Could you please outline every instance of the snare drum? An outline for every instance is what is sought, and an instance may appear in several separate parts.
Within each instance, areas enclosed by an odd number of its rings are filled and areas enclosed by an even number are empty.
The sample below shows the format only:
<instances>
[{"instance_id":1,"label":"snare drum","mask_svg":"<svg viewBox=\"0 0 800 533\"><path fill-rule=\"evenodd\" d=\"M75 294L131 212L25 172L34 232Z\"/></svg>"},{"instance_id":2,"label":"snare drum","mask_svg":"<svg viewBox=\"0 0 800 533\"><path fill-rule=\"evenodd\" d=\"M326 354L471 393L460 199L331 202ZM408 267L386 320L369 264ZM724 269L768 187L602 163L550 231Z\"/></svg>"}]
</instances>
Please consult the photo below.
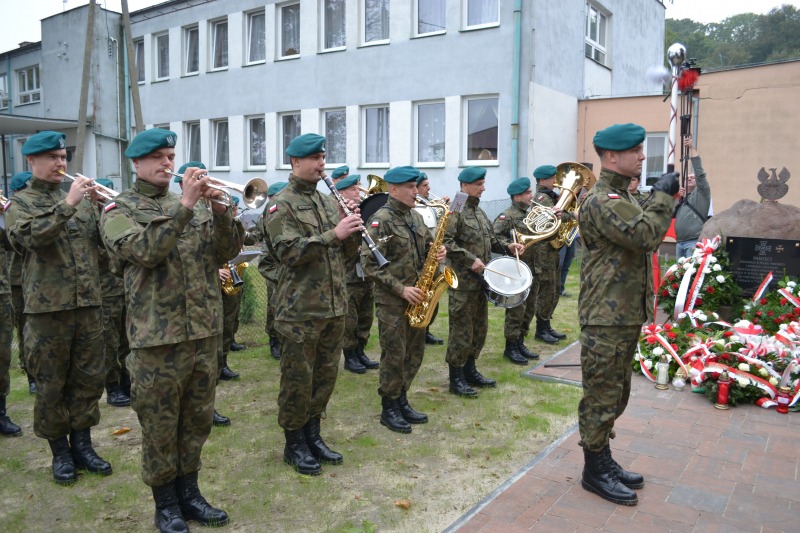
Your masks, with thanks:
<instances>
[{"instance_id":1,"label":"snare drum","mask_svg":"<svg viewBox=\"0 0 800 533\"><path fill-rule=\"evenodd\" d=\"M483 272L483 276L486 283L484 291L489 302L503 308L512 308L524 303L529 293L532 282L532 276L529 266L513 257L503 256L490 261Z\"/></svg>"},{"instance_id":2,"label":"snare drum","mask_svg":"<svg viewBox=\"0 0 800 533\"><path fill-rule=\"evenodd\" d=\"M418 205L414 207L415 211L421 215L423 219L425 224L429 229L436 230L438 225L438 218L436 210L431 207Z\"/></svg>"}]
</instances>

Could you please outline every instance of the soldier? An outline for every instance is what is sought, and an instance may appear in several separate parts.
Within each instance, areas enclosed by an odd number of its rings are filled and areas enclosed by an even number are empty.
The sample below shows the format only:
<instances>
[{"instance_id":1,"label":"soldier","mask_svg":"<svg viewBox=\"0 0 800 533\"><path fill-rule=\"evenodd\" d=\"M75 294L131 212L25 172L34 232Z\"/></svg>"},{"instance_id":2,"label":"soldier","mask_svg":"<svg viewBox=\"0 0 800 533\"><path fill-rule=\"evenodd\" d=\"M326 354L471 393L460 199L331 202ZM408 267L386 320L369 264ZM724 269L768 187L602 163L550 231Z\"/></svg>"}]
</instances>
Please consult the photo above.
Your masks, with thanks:
<instances>
[{"instance_id":1,"label":"soldier","mask_svg":"<svg viewBox=\"0 0 800 533\"><path fill-rule=\"evenodd\" d=\"M336 183L341 180L347 178L349 175L349 168L346 164L342 166L338 167L331 173L331 178L335 184Z\"/></svg>"},{"instance_id":2,"label":"soldier","mask_svg":"<svg viewBox=\"0 0 800 533\"><path fill-rule=\"evenodd\" d=\"M676 173L664 174L653 186L653 198L643 210L627 190L631 177L641 176L645 129L635 124L618 124L597 132L593 142L602 164L599 179L579 209L580 230L584 247L581 270L579 309L581 356L584 395L579 404L579 427L585 462L581 486L609 501L624 505L636 505L638 495L631 489L645 486L642 475L624 470L612 457L609 442L616 419L624 412L630 394L632 363L642 324L653 319L653 287L649 256L660 244L670 224L674 195L680 189Z\"/></svg>"},{"instance_id":3,"label":"soldier","mask_svg":"<svg viewBox=\"0 0 800 533\"><path fill-rule=\"evenodd\" d=\"M369 338L374 316L374 296L372 282L366 279L359 258L359 253L354 255L345 258L346 278L348 297L347 312L343 339L344 369L357 374L363 374L368 369L374 369L379 367L379 363L370 359L364 351ZM351 175L336 182L336 188L343 197L355 203L359 203L360 197L359 185L360 175Z\"/></svg>"},{"instance_id":4,"label":"soldier","mask_svg":"<svg viewBox=\"0 0 800 533\"><path fill-rule=\"evenodd\" d=\"M494 387L497 381L481 376L476 367L476 361L484 345L488 328L488 303L482 289L484 281L481 274L492 253L524 252L524 247L517 243L510 243L508 239L493 232L491 223L478 205L485 186L486 168L466 167L459 175L461 190L469 196L462 212L452 214L448 219L444 242L448 252L448 261L457 274L458 287L449 289L449 336L446 357L449 368L450 380L449 391L457 395L467 397L477 397L477 391L470 386Z\"/></svg>"},{"instance_id":5,"label":"soldier","mask_svg":"<svg viewBox=\"0 0 800 533\"><path fill-rule=\"evenodd\" d=\"M531 291L523 304L505 310L505 317L504 334L506 341L504 355L512 363L520 365L528 365L528 359L539 359L538 355L527 348L524 343L524 338L536 309L536 294ZM529 233L524 221L530 207L533 196L530 179L526 177L521 177L511 182L507 188L507 193L511 196L512 205L500 214L493 223L493 230L496 235L505 238L509 238L513 230L522 233ZM528 247L519 257L533 272L535 267L533 247Z\"/></svg>"},{"instance_id":6,"label":"soldier","mask_svg":"<svg viewBox=\"0 0 800 533\"><path fill-rule=\"evenodd\" d=\"M105 369L103 354L101 294L98 272L98 214L96 204L87 198L96 190L90 179L78 176L72 183L67 194L61 191L62 172L66 170L66 136L60 132L44 131L29 137L22 149L33 174L28 188L17 193L5 218L10 242L18 252L24 252L23 281L26 321L25 331L26 369L34 375L37 386L34 410L34 431L37 436L48 440L53 456L52 466L54 480L61 485L76 482L76 467L104 475L112 474L112 466L97 455L92 446L91 427L98 424L100 417L98 401L102 394Z\"/></svg>"},{"instance_id":7,"label":"soldier","mask_svg":"<svg viewBox=\"0 0 800 533\"><path fill-rule=\"evenodd\" d=\"M430 186L427 174L420 171L419 177L417 180L417 192L420 197L431 202L430 193L431 188ZM426 329L425 343L431 345L442 345L444 340L435 336L430 332L430 328L438 314L439 305L437 303L428 326ZM449 204L450 198L445 195L442 199L444 202Z\"/></svg>"},{"instance_id":8,"label":"soldier","mask_svg":"<svg viewBox=\"0 0 800 533\"><path fill-rule=\"evenodd\" d=\"M324 173L325 157L325 138L315 134L304 134L293 139L286 149L292 168L288 186L271 200L267 208L269 241L279 262L275 296L275 328L280 337L281 361L281 374L278 421L285 435L284 461L306 476L321 474L320 462L336 465L344 462L341 454L331 451L320 436L320 419L324 414L335 384L340 356L347 304L344 259L358 247L358 235L353 235L364 227L358 214L346 215L333 198L317 191L317 184ZM351 202L350 210L357 207Z\"/></svg>"},{"instance_id":9,"label":"soldier","mask_svg":"<svg viewBox=\"0 0 800 533\"><path fill-rule=\"evenodd\" d=\"M21 436L21 428L12 422L7 413L6 398L10 390L10 375L9 371L11 363L11 347L13 335L13 309L11 295L11 288L8 277L7 262L8 252L13 250L6 236L5 228L0 225L0 243L3 249L0 254L0 436ZM0 205L0 216L1 218L9 205Z\"/></svg>"},{"instance_id":10,"label":"soldier","mask_svg":"<svg viewBox=\"0 0 800 533\"><path fill-rule=\"evenodd\" d=\"M131 353L127 359L132 381L132 404L142 428L142 478L152 489L155 505L155 522L160 531L188 531L185 520L193 519L204 525L225 525L228 521L227 513L210 505L201 494L198 484L201 450L212 428L218 353L222 328L222 308L217 267L236 256L242 245L243 232L234 219L230 208L211 201L209 207L199 208L200 198L221 197L223 192L208 187L209 179L198 167L186 167L182 184L183 194L179 196L168 191L177 134L167 130L154 128L138 133L125 152L136 168L137 182L105 208L101 223L102 238L116 267L124 274Z\"/></svg>"},{"instance_id":11,"label":"soldier","mask_svg":"<svg viewBox=\"0 0 800 533\"><path fill-rule=\"evenodd\" d=\"M240 290L233 294L227 294L223 291L222 295L223 311L223 329L220 358L218 362L220 369L219 380L225 381L239 379L240 374L231 370L228 364L228 356L230 351L238 351L246 347L234 342L235 333L238 329L239 316L241 304L242 291ZM223 265L219 270L219 275L221 283L232 279L232 274L230 269L227 265ZM232 208L234 217L238 217L238 210L239 198L233 195L233 204ZM238 349L233 350L234 343Z\"/></svg>"},{"instance_id":12,"label":"soldier","mask_svg":"<svg viewBox=\"0 0 800 533\"><path fill-rule=\"evenodd\" d=\"M276 291L278 261L269 243L269 235L266 226L267 217L264 213L259 218L257 225L260 229L263 244L262 249L262 253L259 263L259 271L266 281L267 293L267 308L265 330L268 334L269 339L270 353L274 359L280 360L280 342L278 333L274 328L274 318L275 314L274 305L274 298ZM267 192L269 201L287 186L288 182L276 182L269 186Z\"/></svg>"}]
</instances>

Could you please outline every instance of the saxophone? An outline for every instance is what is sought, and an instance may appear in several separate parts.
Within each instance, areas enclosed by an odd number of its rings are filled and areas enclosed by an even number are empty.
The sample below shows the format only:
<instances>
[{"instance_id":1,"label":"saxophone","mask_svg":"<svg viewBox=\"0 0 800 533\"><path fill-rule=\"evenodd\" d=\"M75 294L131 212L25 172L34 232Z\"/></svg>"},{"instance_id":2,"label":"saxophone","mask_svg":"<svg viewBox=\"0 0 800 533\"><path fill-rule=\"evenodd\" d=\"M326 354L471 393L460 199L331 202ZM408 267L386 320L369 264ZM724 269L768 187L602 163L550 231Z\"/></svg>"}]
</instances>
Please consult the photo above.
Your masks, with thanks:
<instances>
[{"instance_id":1,"label":"saxophone","mask_svg":"<svg viewBox=\"0 0 800 533\"><path fill-rule=\"evenodd\" d=\"M463 208L467 197L466 193L457 193L448 209L445 210L437 225L434 241L430 248L423 266L421 275L415 286L423 291L423 301L419 304L410 304L405 313L410 326L416 328L426 328L430 323L433 313L440 298L447 286L454 288L458 287L458 279L454 270L450 266L445 266L442 273L437 277L438 264L437 260L438 250L442 245L448 218L451 213L460 212Z\"/></svg>"},{"instance_id":2,"label":"saxophone","mask_svg":"<svg viewBox=\"0 0 800 533\"><path fill-rule=\"evenodd\" d=\"M244 270L248 265L246 261L233 266L232 262L228 262L223 268L228 268L231 274L230 278L223 280L221 288L224 294L228 296L232 296L237 294L241 291L244 284L244 281L242 277Z\"/></svg>"}]
</instances>

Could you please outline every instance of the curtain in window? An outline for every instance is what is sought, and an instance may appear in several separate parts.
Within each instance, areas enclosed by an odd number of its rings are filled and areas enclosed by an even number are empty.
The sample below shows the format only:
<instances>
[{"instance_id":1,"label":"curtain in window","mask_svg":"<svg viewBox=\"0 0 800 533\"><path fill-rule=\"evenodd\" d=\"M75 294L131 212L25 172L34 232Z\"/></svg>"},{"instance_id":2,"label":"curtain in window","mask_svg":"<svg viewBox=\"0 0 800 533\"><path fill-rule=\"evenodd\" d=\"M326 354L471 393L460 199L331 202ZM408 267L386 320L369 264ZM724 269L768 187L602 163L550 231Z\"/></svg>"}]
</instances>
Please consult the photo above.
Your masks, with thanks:
<instances>
[{"instance_id":1,"label":"curtain in window","mask_svg":"<svg viewBox=\"0 0 800 533\"><path fill-rule=\"evenodd\" d=\"M186 50L186 73L193 73L199 71L199 32L197 28L186 30L186 44L185 42Z\"/></svg>"},{"instance_id":2,"label":"curtain in window","mask_svg":"<svg viewBox=\"0 0 800 533\"><path fill-rule=\"evenodd\" d=\"M266 59L265 13L254 13L249 16L248 33L248 62L262 61Z\"/></svg>"},{"instance_id":3,"label":"curtain in window","mask_svg":"<svg viewBox=\"0 0 800 533\"><path fill-rule=\"evenodd\" d=\"M264 118L255 118L249 120L250 128L249 144L250 162L250 166L266 165L266 152L265 129L265 122Z\"/></svg>"},{"instance_id":4,"label":"curtain in window","mask_svg":"<svg viewBox=\"0 0 800 533\"><path fill-rule=\"evenodd\" d=\"M467 105L468 121L467 155L469 160L497 160L498 134L498 98L493 98L469 100Z\"/></svg>"},{"instance_id":5,"label":"curtain in window","mask_svg":"<svg viewBox=\"0 0 800 533\"><path fill-rule=\"evenodd\" d=\"M299 113L298 114L286 115L282 116L282 136L283 146L282 144L283 162L286 165L290 165L290 160L289 156L285 154L285 151L292 139L301 134L301 117Z\"/></svg>"},{"instance_id":6,"label":"curtain in window","mask_svg":"<svg viewBox=\"0 0 800 533\"><path fill-rule=\"evenodd\" d=\"M445 4L444 0L418 0L418 23L417 34L423 34L445 30Z\"/></svg>"},{"instance_id":7,"label":"curtain in window","mask_svg":"<svg viewBox=\"0 0 800 533\"><path fill-rule=\"evenodd\" d=\"M468 0L467 26L473 26L496 22L498 21L498 0Z\"/></svg>"},{"instance_id":8,"label":"curtain in window","mask_svg":"<svg viewBox=\"0 0 800 533\"><path fill-rule=\"evenodd\" d=\"M345 46L346 31L345 16L345 0L325 0L324 5L324 28L325 32L324 39L325 39L324 48L327 49L341 47Z\"/></svg>"},{"instance_id":9,"label":"curtain in window","mask_svg":"<svg viewBox=\"0 0 800 533\"><path fill-rule=\"evenodd\" d=\"M445 107L443 103L435 103L431 104L420 104L417 109L418 131L417 137L418 141L418 151L417 158L419 162L443 162L445 153Z\"/></svg>"},{"instance_id":10,"label":"curtain in window","mask_svg":"<svg viewBox=\"0 0 800 533\"><path fill-rule=\"evenodd\" d=\"M295 5L286 6L281 9L281 57L297 55L300 53L300 4L293 4Z\"/></svg>"},{"instance_id":11,"label":"curtain in window","mask_svg":"<svg viewBox=\"0 0 800 533\"><path fill-rule=\"evenodd\" d=\"M169 76L169 44L168 35L158 36L157 41L158 67L157 72L159 78L165 78Z\"/></svg>"},{"instance_id":12,"label":"curtain in window","mask_svg":"<svg viewBox=\"0 0 800 533\"><path fill-rule=\"evenodd\" d=\"M186 129L187 141L187 161L200 161L201 159L200 125L196 123L192 124L188 124Z\"/></svg>"},{"instance_id":13,"label":"curtain in window","mask_svg":"<svg viewBox=\"0 0 800 533\"><path fill-rule=\"evenodd\" d=\"M145 81L145 72L144 49L144 45L143 41L139 41L135 43L135 59L137 71L138 81Z\"/></svg>"},{"instance_id":14,"label":"curtain in window","mask_svg":"<svg viewBox=\"0 0 800 533\"><path fill-rule=\"evenodd\" d=\"M229 148L228 125L228 121L219 121L214 123L214 137L215 150L214 165L216 167L225 167L229 166Z\"/></svg>"},{"instance_id":15,"label":"curtain in window","mask_svg":"<svg viewBox=\"0 0 800 533\"><path fill-rule=\"evenodd\" d=\"M389 161L389 107L383 107L381 108L370 108L366 110L366 138L365 163L385 163Z\"/></svg>"},{"instance_id":16,"label":"curtain in window","mask_svg":"<svg viewBox=\"0 0 800 533\"><path fill-rule=\"evenodd\" d=\"M343 110L326 112L325 117L325 126L326 146L327 152L326 159L328 163L335 164L344 164L346 161L346 112Z\"/></svg>"},{"instance_id":17,"label":"curtain in window","mask_svg":"<svg viewBox=\"0 0 800 533\"><path fill-rule=\"evenodd\" d=\"M228 27L227 22L214 24L214 39L213 62L213 68L222 68L228 66Z\"/></svg>"},{"instance_id":18,"label":"curtain in window","mask_svg":"<svg viewBox=\"0 0 800 533\"><path fill-rule=\"evenodd\" d=\"M371 42L389 39L389 0L365 0L365 42Z\"/></svg>"}]
</instances>

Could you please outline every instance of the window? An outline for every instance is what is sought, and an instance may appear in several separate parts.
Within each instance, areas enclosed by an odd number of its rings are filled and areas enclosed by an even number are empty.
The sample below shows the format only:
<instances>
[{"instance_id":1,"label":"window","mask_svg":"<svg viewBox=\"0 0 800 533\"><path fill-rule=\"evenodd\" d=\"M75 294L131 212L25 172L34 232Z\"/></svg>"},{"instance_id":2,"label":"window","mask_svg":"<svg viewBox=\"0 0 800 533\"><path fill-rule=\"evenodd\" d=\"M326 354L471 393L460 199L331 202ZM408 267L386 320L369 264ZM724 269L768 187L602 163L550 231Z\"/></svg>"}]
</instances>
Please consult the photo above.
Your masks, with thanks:
<instances>
[{"instance_id":1,"label":"window","mask_svg":"<svg viewBox=\"0 0 800 533\"><path fill-rule=\"evenodd\" d=\"M445 159L445 102L422 103L416 106L416 157L418 163L443 163Z\"/></svg>"},{"instance_id":2,"label":"window","mask_svg":"<svg viewBox=\"0 0 800 533\"><path fill-rule=\"evenodd\" d=\"M466 159L470 162L476 162L484 165L486 160L498 160L498 97L484 97L466 99Z\"/></svg>"},{"instance_id":3,"label":"window","mask_svg":"<svg viewBox=\"0 0 800 533\"><path fill-rule=\"evenodd\" d=\"M301 134L301 116L299 112L296 113L284 114L280 116L279 124L281 129L280 136L282 142L281 147L283 156L282 159L284 165L290 165L290 159L288 155L286 155L285 151L291 141L297 136Z\"/></svg>"},{"instance_id":4,"label":"window","mask_svg":"<svg viewBox=\"0 0 800 533\"><path fill-rule=\"evenodd\" d=\"M345 0L322 0L322 6L323 12L322 16L323 26L323 50L327 50L339 48L344 48L346 44Z\"/></svg>"},{"instance_id":5,"label":"window","mask_svg":"<svg viewBox=\"0 0 800 533\"><path fill-rule=\"evenodd\" d=\"M585 42L585 56L601 64L606 65L607 19L607 15L601 12L595 7L587 3L586 37Z\"/></svg>"},{"instance_id":6,"label":"window","mask_svg":"<svg viewBox=\"0 0 800 533\"><path fill-rule=\"evenodd\" d=\"M141 40L134 41L134 58L136 67L137 77L137 81L142 84L145 80L145 70L144 47L144 41L140 39Z\"/></svg>"},{"instance_id":7,"label":"window","mask_svg":"<svg viewBox=\"0 0 800 533\"><path fill-rule=\"evenodd\" d=\"M264 116L248 117L248 141L249 167L266 166L266 141L265 120Z\"/></svg>"},{"instance_id":8,"label":"window","mask_svg":"<svg viewBox=\"0 0 800 533\"><path fill-rule=\"evenodd\" d=\"M338 165L346 163L346 113L344 109L324 111L324 129L326 141L326 162Z\"/></svg>"},{"instance_id":9,"label":"window","mask_svg":"<svg viewBox=\"0 0 800 533\"><path fill-rule=\"evenodd\" d=\"M495 25L499 23L499 17L498 0L466 0L466 21L465 28L489 25Z\"/></svg>"},{"instance_id":10,"label":"window","mask_svg":"<svg viewBox=\"0 0 800 533\"><path fill-rule=\"evenodd\" d=\"M251 64L266 61L266 41L265 18L265 12L263 11L252 12L247 14L247 22L246 63Z\"/></svg>"},{"instance_id":11,"label":"window","mask_svg":"<svg viewBox=\"0 0 800 533\"><path fill-rule=\"evenodd\" d=\"M280 46L279 57L284 58L296 56L300 55L300 3L285 5L280 8L279 27L279 37Z\"/></svg>"},{"instance_id":12,"label":"window","mask_svg":"<svg viewBox=\"0 0 800 533\"><path fill-rule=\"evenodd\" d=\"M416 35L421 35L444 32L446 28L445 21L445 0L415 0L417 28L416 29Z\"/></svg>"},{"instance_id":13,"label":"window","mask_svg":"<svg viewBox=\"0 0 800 533\"><path fill-rule=\"evenodd\" d=\"M186 161L201 161L201 147L200 126L199 122L187 122L185 125L186 149L185 158Z\"/></svg>"},{"instance_id":14,"label":"window","mask_svg":"<svg viewBox=\"0 0 800 533\"><path fill-rule=\"evenodd\" d=\"M184 28L183 35L184 75L196 74L199 72L199 31L196 26L189 28Z\"/></svg>"},{"instance_id":15,"label":"window","mask_svg":"<svg viewBox=\"0 0 800 533\"><path fill-rule=\"evenodd\" d=\"M226 167L230 167L229 154L229 142L228 119L212 120L212 131L213 161L212 166L215 168Z\"/></svg>"},{"instance_id":16,"label":"window","mask_svg":"<svg viewBox=\"0 0 800 533\"><path fill-rule=\"evenodd\" d=\"M640 188L649 188L655 183L666 170L667 164L667 149L668 133L647 133L644 145L644 151L646 158L645 163L646 169L644 179L640 181Z\"/></svg>"},{"instance_id":17,"label":"window","mask_svg":"<svg viewBox=\"0 0 800 533\"><path fill-rule=\"evenodd\" d=\"M41 90L39 72L39 66L37 65L17 71L18 77L18 101L19 105L39 102L41 99Z\"/></svg>"},{"instance_id":18,"label":"window","mask_svg":"<svg viewBox=\"0 0 800 533\"><path fill-rule=\"evenodd\" d=\"M0 109L4 109L8 108L9 104L9 96L7 79L7 75L3 72L0 76ZM11 153L7 151L6 153Z\"/></svg>"},{"instance_id":19,"label":"window","mask_svg":"<svg viewBox=\"0 0 800 533\"><path fill-rule=\"evenodd\" d=\"M364 163L379 163L388 164L389 160L389 106L365 108L363 114L364 125L363 129L364 141Z\"/></svg>"},{"instance_id":20,"label":"window","mask_svg":"<svg viewBox=\"0 0 800 533\"><path fill-rule=\"evenodd\" d=\"M211 23L211 70L224 69L228 67L228 26L227 19L216 21Z\"/></svg>"},{"instance_id":21,"label":"window","mask_svg":"<svg viewBox=\"0 0 800 533\"><path fill-rule=\"evenodd\" d=\"M155 39L156 69L155 76L156 80L161 80L168 79L169 75L169 36L167 33L155 36L154 41Z\"/></svg>"},{"instance_id":22,"label":"window","mask_svg":"<svg viewBox=\"0 0 800 533\"><path fill-rule=\"evenodd\" d=\"M371 43L384 41L388 41L390 36L389 31L389 0L364 0L364 43Z\"/></svg>"}]
</instances>

